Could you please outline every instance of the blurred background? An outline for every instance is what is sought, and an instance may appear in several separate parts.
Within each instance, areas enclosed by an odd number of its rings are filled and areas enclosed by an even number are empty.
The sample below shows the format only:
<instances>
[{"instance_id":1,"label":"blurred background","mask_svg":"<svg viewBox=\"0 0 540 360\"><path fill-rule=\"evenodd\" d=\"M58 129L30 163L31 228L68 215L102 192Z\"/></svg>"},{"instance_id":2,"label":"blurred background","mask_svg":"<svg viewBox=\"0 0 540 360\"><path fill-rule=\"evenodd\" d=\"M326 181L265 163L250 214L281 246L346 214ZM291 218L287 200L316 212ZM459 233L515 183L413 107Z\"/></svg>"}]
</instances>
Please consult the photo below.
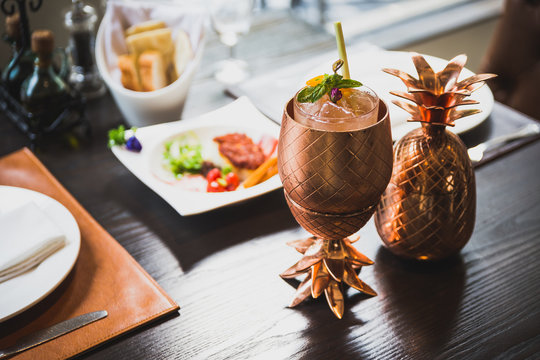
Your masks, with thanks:
<instances>
[{"instance_id":1,"label":"blurred background","mask_svg":"<svg viewBox=\"0 0 540 360\"><path fill-rule=\"evenodd\" d=\"M459 53L466 53L469 57L468 66L473 72L478 70L482 57L486 51L491 37L502 12L503 0L256 0L254 6L254 16L253 23L256 27L258 22L270 21L277 18L277 14L288 13L297 20L333 35L332 23L337 20L342 21L345 35L349 43L365 40L383 48L394 50L412 50L448 59ZM48 28L54 32L58 46L65 47L68 41L68 33L64 30L63 17L71 5L70 0L44 0L39 12L29 14L32 29ZM86 0L85 2L96 9L100 17L104 14L107 1L103 0ZM10 50L5 42L0 42L0 63L4 64L8 61ZM249 33L239 44L239 53L245 52L249 46ZM205 1L191 2L181 0L177 1L167 1L192 6L205 6ZM209 52L205 57L220 54ZM215 36L212 31L207 31L210 37Z\"/></svg>"}]
</instances>

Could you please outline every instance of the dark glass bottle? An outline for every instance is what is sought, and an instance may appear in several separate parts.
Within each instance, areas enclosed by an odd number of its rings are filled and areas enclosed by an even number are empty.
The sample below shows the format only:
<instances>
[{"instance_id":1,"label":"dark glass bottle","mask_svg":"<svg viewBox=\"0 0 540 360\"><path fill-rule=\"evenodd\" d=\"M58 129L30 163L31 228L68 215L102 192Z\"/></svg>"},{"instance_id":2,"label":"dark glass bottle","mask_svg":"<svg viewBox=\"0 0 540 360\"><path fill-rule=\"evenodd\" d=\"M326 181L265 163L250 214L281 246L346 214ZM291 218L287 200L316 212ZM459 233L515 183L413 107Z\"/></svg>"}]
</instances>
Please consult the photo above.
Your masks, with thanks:
<instances>
[{"instance_id":1,"label":"dark glass bottle","mask_svg":"<svg viewBox=\"0 0 540 360\"><path fill-rule=\"evenodd\" d=\"M32 74L33 68L34 55L29 48L22 49L23 45L21 30L20 18L18 13L14 14L14 15L6 17L6 36L12 47L12 57L9 63L2 72L2 82L12 97L19 100L21 86L24 80ZM21 48L23 52L19 55ZM27 46L30 44L26 41Z\"/></svg>"},{"instance_id":2,"label":"dark glass bottle","mask_svg":"<svg viewBox=\"0 0 540 360\"><path fill-rule=\"evenodd\" d=\"M55 72L52 65L52 55L54 48L54 38L52 32L47 30L37 30L32 35L32 49L37 55L34 66L34 70L31 76L24 81L21 88L21 101L26 110L34 114L34 122L29 125L36 127L44 128L51 125L54 121L65 109L69 101L69 89L67 85Z\"/></svg>"}]
</instances>

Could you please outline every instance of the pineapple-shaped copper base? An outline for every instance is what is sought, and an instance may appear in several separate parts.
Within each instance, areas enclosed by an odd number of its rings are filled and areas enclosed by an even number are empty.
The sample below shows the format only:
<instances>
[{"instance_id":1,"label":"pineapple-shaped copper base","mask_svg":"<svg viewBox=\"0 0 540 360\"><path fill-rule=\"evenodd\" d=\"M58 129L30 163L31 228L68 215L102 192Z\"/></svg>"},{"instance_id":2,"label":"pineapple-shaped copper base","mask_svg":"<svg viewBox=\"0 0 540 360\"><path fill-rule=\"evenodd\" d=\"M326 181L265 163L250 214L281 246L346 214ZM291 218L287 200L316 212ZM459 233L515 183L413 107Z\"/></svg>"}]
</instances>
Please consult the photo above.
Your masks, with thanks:
<instances>
[{"instance_id":1,"label":"pineapple-shaped copper base","mask_svg":"<svg viewBox=\"0 0 540 360\"><path fill-rule=\"evenodd\" d=\"M344 312L343 284L348 285L359 291L371 296L377 296L376 292L359 278L357 274L362 266L372 265L374 262L359 252L351 244L360 238L356 236L338 240L325 240L314 237L287 243L305 256L299 261L280 275L283 278L293 278L307 274L298 287L289 307L293 307L299 304L310 296L317 298L324 292L327 301L333 313L341 319Z\"/></svg>"},{"instance_id":2,"label":"pineapple-shaped copper base","mask_svg":"<svg viewBox=\"0 0 540 360\"><path fill-rule=\"evenodd\" d=\"M412 115L409 121L422 121L422 128L411 131L396 143L394 150L394 164L392 178L378 205L375 217L376 226L385 246L394 253L404 257L422 260L438 260L449 256L457 252L466 244L472 233L475 220L476 194L474 172L465 146L457 136L446 130L446 126L453 126L455 120L478 112L478 110L456 110L457 106L478 103L465 98L482 85L483 81L495 75L489 74L479 74L458 82L459 75L466 61L466 55L456 56L440 73L435 73L421 55L413 54L413 61L419 75L418 80L407 74L395 69L383 69L388 73L400 77L407 86L409 92L390 92L393 94L414 102L414 105L401 101L393 101Z\"/></svg>"}]
</instances>

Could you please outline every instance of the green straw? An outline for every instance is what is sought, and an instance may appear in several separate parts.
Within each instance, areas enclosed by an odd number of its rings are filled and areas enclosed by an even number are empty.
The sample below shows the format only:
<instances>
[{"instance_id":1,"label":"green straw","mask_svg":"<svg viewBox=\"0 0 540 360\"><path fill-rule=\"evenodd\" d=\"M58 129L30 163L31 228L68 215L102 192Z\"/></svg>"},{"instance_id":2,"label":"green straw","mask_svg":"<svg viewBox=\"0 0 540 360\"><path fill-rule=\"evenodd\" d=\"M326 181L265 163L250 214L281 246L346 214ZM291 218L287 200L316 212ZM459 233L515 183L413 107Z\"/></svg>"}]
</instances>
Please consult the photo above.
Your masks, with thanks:
<instances>
[{"instance_id":1,"label":"green straw","mask_svg":"<svg viewBox=\"0 0 540 360\"><path fill-rule=\"evenodd\" d=\"M340 21L334 23L334 26L339 56L344 62L342 69L343 78L348 79L350 79L350 76L348 63L345 44L344 39L341 23Z\"/></svg>"}]
</instances>

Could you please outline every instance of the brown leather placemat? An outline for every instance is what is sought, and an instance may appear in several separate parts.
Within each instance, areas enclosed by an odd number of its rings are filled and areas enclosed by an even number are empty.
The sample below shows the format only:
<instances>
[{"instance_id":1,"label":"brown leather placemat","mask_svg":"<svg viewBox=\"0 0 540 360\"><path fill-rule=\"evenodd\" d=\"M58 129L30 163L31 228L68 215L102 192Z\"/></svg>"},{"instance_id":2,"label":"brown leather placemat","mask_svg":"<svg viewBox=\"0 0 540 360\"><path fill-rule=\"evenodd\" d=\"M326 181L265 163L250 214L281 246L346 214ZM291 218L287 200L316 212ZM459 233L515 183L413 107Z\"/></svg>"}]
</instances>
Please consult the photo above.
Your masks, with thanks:
<instances>
[{"instance_id":1,"label":"brown leather placemat","mask_svg":"<svg viewBox=\"0 0 540 360\"><path fill-rule=\"evenodd\" d=\"M52 197L64 205L73 215L77 221L81 232L81 247L78 259L71 273L58 289L33 308L5 322L0 324L0 349L14 344L20 337L78 315L94 311L103 310L108 311L108 317L41 345L20 354L16 359L63 359L73 356L168 313L177 311L179 307L118 242L109 235L95 220L52 175L38 159L27 149L23 149L0 159L0 185L10 185L34 190Z\"/></svg>"}]
</instances>

